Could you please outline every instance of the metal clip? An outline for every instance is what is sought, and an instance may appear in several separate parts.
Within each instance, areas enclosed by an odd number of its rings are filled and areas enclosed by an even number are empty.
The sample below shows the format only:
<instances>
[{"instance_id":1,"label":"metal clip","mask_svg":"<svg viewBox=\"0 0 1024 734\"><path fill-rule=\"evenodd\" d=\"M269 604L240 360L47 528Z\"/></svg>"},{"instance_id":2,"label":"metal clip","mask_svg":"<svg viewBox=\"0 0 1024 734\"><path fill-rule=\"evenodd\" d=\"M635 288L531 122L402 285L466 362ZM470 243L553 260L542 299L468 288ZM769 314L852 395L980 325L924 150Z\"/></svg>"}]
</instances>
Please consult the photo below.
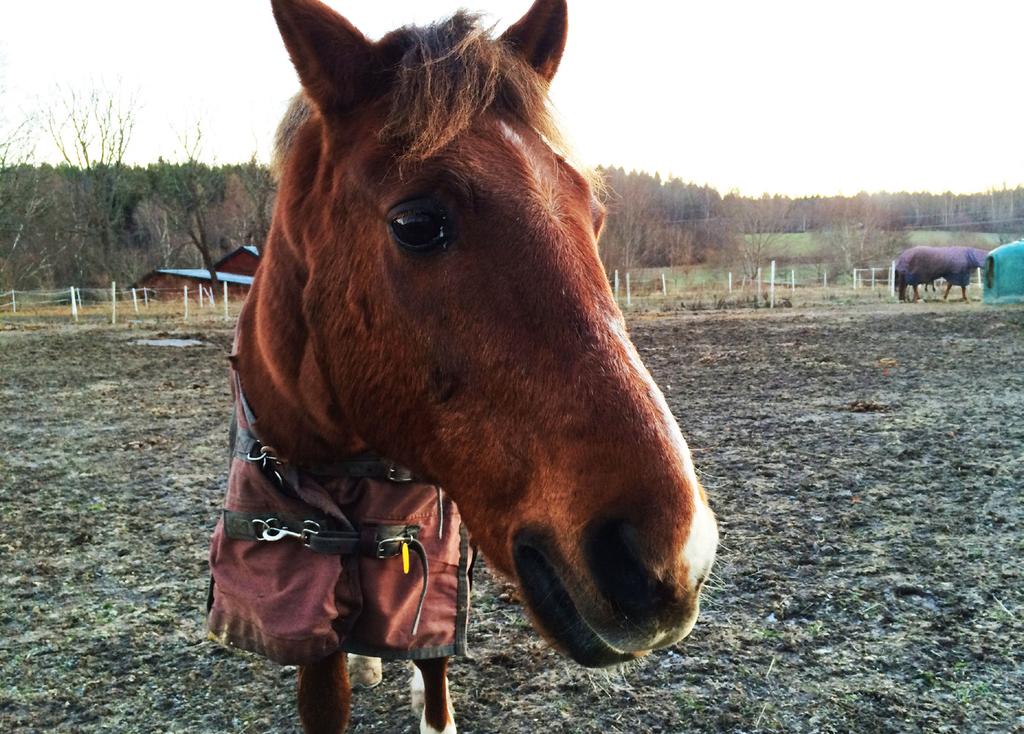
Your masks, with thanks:
<instances>
[{"instance_id":1,"label":"metal clip","mask_svg":"<svg viewBox=\"0 0 1024 734\"><path fill-rule=\"evenodd\" d=\"M272 474L279 487L283 488L287 487L284 477L278 469L283 464L271 451L259 441L255 441L253 445L245 455L245 460L258 465L261 471L268 472Z\"/></svg>"},{"instance_id":2,"label":"metal clip","mask_svg":"<svg viewBox=\"0 0 1024 734\"><path fill-rule=\"evenodd\" d=\"M246 460L252 463L260 463L264 468L268 461L277 461L276 457L262 444L257 440L250 448L246 456ZM252 454L256 450L260 452L256 455Z\"/></svg>"},{"instance_id":3,"label":"metal clip","mask_svg":"<svg viewBox=\"0 0 1024 734\"><path fill-rule=\"evenodd\" d=\"M284 538L293 538L305 540L305 530L301 533L294 532L285 527L279 527L277 518L270 518L266 520L256 518L252 521L253 525L256 530L258 541L276 542Z\"/></svg>"}]
</instances>

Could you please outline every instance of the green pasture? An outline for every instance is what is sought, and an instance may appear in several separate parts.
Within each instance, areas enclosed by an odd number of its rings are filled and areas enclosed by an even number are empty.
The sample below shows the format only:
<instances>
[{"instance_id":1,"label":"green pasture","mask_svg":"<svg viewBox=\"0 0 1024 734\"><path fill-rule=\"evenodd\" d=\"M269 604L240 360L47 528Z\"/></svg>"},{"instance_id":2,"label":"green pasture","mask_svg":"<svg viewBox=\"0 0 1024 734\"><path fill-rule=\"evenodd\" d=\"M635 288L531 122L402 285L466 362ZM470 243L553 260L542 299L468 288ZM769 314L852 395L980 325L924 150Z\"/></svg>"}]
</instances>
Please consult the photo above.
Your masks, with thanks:
<instances>
[{"instance_id":1,"label":"green pasture","mask_svg":"<svg viewBox=\"0 0 1024 734\"><path fill-rule=\"evenodd\" d=\"M992 248L1017 238L1014 236L991 233L933 230L916 230L907 233L910 244L914 246L955 246L959 245ZM812 231L798 233L780 233L768 248L767 259L804 258L816 256L827 259L827 254L820 239Z\"/></svg>"},{"instance_id":2,"label":"green pasture","mask_svg":"<svg viewBox=\"0 0 1024 734\"><path fill-rule=\"evenodd\" d=\"M993 233L920 230L909 233L910 243L916 246L920 245L943 246L977 246L983 248L995 247L1016 238L1012 236Z\"/></svg>"}]
</instances>

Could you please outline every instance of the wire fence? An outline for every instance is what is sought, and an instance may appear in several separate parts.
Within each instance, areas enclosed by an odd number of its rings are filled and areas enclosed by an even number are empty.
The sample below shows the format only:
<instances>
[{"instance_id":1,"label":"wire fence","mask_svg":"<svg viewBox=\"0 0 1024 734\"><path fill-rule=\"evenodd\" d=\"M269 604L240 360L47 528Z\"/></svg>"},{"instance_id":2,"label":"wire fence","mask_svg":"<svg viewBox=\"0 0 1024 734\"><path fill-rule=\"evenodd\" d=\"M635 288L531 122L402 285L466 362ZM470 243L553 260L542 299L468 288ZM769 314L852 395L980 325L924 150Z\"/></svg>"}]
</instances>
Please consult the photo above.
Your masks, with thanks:
<instances>
[{"instance_id":1,"label":"wire fence","mask_svg":"<svg viewBox=\"0 0 1024 734\"><path fill-rule=\"evenodd\" d=\"M895 263L865 265L833 277L825 267L805 264L786 267L772 260L767 267L757 269L753 276L723 268L682 268L614 270L608 276L617 303L626 311L662 311L740 308L770 308L832 303L853 303L866 300L896 300ZM64 289L0 292L0 319L80 323L133 323L149 321L205 322L234 320L244 299L244 291L231 289L224 282L218 294L208 285L196 284L179 289L121 288L114 283L108 288L81 288L70 286ZM970 287L982 288L981 270Z\"/></svg>"},{"instance_id":2,"label":"wire fence","mask_svg":"<svg viewBox=\"0 0 1024 734\"><path fill-rule=\"evenodd\" d=\"M81 288L73 286L54 290L13 291L0 292L0 319L11 321L63 322L76 323L136 323L146 321L167 321L190 322L231 321L236 317L244 298L242 293L230 289L227 283L223 283L219 295L210 286L201 284L184 286L180 289L120 288L113 282L109 288Z\"/></svg>"},{"instance_id":3,"label":"wire fence","mask_svg":"<svg viewBox=\"0 0 1024 734\"><path fill-rule=\"evenodd\" d=\"M767 267L757 269L751 276L740 270L731 271L726 268L613 270L610 279L616 300L623 309L630 311L660 311L738 308L771 308L803 305L890 301L897 301L895 262L863 265L838 275L831 274L826 266L801 264L788 267L772 260ZM972 289L976 286L979 296L982 288L982 275L979 268L972 280ZM941 286L946 282L940 278L935 281L936 286Z\"/></svg>"}]
</instances>

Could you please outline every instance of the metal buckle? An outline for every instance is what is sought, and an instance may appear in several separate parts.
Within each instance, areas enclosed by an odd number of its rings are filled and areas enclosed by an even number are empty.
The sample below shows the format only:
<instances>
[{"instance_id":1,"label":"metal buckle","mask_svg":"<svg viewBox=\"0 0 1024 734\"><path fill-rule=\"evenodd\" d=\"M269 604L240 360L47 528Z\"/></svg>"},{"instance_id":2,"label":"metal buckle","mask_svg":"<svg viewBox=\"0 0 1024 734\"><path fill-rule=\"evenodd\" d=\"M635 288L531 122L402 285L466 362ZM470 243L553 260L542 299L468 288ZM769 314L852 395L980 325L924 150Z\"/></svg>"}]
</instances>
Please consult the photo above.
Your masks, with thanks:
<instances>
[{"instance_id":1,"label":"metal buckle","mask_svg":"<svg viewBox=\"0 0 1024 734\"><path fill-rule=\"evenodd\" d=\"M396 464L390 464L387 470L386 475L387 480L398 483L404 483L413 481L414 477L412 471Z\"/></svg>"},{"instance_id":2,"label":"metal buckle","mask_svg":"<svg viewBox=\"0 0 1024 734\"><path fill-rule=\"evenodd\" d=\"M391 558L397 556L400 552L402 542L408 542L408 538L399 536L378 540L376 556L379 559ZM394 544L393 550L386 549L385 545Z\"/></svg>"},{"instance_id":3,"label":"metal buckle","mask_svg":"<svg viewBox=\"0 0 1024 734\"><path fill-rule=\"evenodd\" d=\"M381 559L392 558L398 555L401 551L401 544L417 540L419 527L417 526L407 526L396 534L388 537L378 539L376 549L376 558Z\"/></svg>"}]
</instances>

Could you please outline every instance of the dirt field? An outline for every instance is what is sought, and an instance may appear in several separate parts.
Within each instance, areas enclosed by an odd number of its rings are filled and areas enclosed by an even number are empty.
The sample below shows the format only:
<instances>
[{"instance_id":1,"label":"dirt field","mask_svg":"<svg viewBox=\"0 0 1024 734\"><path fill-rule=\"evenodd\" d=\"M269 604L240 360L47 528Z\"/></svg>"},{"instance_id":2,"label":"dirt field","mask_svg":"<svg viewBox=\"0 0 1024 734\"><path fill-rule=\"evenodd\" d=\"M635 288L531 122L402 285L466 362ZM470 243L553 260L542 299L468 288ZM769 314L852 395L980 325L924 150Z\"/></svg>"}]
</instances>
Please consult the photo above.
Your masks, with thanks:
<instances>
[{"instance_id":1,"label":"dirt field","mask_svg":"<svg viewBox=\"0 0 1024 734\"><path fill-rule=\"evenodd\" d=\"M461 732L1024 732L1024 311L937 303L921 306L699 314L633 322L632 335L684 427L721 523L722 543L716 577L697 628L684 646L654 654L624 671L597 674L572 667L541 645L501 583L482 573L474 596L473 657L453 663L451 684ZM176 333L201 339L203 346L172 348L135 344L157 330L121 327L0 331L0 732L296 732L293 698L295 671L205 642L206 544L221 500L226 464L227 330ZM416 721L408 711L404 665L389 664L383 687L357 693L352 732L416 732Z\"/></svg>"}]
</instances>

